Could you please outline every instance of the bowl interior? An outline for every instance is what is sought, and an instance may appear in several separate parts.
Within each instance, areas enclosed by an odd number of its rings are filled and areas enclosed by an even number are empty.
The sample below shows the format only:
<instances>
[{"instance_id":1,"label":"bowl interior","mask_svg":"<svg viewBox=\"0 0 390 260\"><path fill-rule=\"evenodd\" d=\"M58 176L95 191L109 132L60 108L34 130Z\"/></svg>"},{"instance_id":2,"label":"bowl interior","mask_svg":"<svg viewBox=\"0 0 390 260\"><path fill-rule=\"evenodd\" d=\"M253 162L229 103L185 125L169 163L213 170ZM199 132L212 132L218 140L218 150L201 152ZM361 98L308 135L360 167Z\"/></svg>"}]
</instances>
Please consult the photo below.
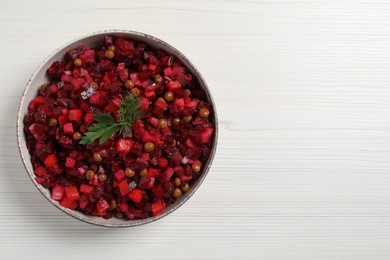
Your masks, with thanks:
<instances>
[{"instance_id":1,"label":"bowl interior","mask_svg":"<svg viewBox=\"0 0 390 260\"><path fill-rule=\"evenodd\" d=\"M57 49L37 70L31 77L23 94L19 108L17 122L17 136L20 153L25 167L29 175L33 182L43 195L53 204L58 208L73 217L91 224L109 227L127 227L141 225L154 221L167 215L179 207L192 196L204 179L209 169L214 156L216 147L218 126L215 105L208 88L204 80L198 71L188 59L183 54L173 47L163 41L152 36L137 32L129 31L111 30L94 33L74 40ZM118 37L129 38L142 41L155 48L159 48L163 49L179 58L189 70L192 74L196 76L200 85L205 91L209 101L213 107L214 112L213 119L215 123L215 132L213 140L211 155L203 167L201 177L193 183L190 191L184 194L173 204L167 207L162 215L140 220L125 220L114 218L108 220L98 217L86 215L78 211L76 211L60 206L57 201L51 199L49 191L34 181L35 176L26 143L26 139L23 130L23 117L27 112L30 101L35 97L40 86L44 83L50 81L46 75L46 71L54 61L63 59L67 50L74 48L82 44L88 47L94 47L101 43L104 37L108 34Z\"/></svg>"}]
</instances>

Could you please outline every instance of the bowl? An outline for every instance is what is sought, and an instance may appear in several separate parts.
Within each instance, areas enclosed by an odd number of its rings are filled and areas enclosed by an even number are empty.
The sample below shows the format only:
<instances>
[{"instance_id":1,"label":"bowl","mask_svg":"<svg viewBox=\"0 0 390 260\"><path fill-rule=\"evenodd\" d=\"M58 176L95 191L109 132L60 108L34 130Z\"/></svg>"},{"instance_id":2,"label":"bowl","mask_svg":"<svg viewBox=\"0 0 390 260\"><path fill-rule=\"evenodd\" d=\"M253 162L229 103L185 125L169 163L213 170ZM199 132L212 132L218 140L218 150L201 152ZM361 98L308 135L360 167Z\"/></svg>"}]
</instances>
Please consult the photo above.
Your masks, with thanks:
<instances>
[{"instance_id":1,"label":"bowl","mask_svg":"<svg viewBox=\"0 0 390 260\"><path fill-rule=\"evenodd\" d=\"M218 124L215 104L209 89L203 77L193 64L178 50L167 43L153 36L144 33L126 30L107 30L105 31L95 32L78 38L66 44L59 48L44 61L30 78L24 91L21 99L17 115L17 138L19 151L25 168L31 180L44 197L56 207L70 216L87 223L100 226L116 228L131 227L150 223L166 216L174 211L184 204L196 191L204 180L209 170L215 154L217 144L218 128ZM44 83L49 81L46 71L55 60L62 60L67 50L74 48L82 44L88 47L96 46L98 42L102 42L106 35L111 35L115 37L122 37L144 42L155 48L160 48L175 56L180 59L190 72L197 77L200 87L205 91L208 101L214 110L213 119L215 126L215 130L211 148L211 152L207 162L203 164L202 171L199 178L192 183L191 189L180 197L172 204L167 207L161 215L156 216L144 219L126 220L116 218L104 219L100 217L87 215L75 210L63 207L59 205L58 201L52 199L49 190L44 188L36 182L31 157L27 149L26 137L23 131L23 116L27 113L29 103L37 94L39 87Z\"/></svg>"}]
</instances>

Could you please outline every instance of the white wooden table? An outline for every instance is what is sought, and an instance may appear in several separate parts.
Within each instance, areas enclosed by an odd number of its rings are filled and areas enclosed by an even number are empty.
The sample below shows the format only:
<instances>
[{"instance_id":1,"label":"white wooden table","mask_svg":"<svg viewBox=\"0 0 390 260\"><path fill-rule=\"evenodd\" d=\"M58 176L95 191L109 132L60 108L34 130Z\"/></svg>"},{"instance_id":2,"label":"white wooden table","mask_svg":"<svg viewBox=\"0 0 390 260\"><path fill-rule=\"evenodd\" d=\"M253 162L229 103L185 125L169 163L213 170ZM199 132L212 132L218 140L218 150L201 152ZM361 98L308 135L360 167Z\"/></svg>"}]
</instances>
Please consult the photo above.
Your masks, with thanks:
<instances>
[{"instance_id":1,"label":"white wooden table","mask_svg":"<svg viewBox=\"0 0 390 260\"><path fill-rule=\"evenodd\" d=\"M312 0L292 1L276 0L118 1L0 1L0 259L214 259L369 260L390 259L390 1L378 0ZM219 146L213 166L205 182L191 200L174 213L158 222L135 228L117 230L95 227L72 219L49 204L31 183L22 165L17 149L15 133L15 120L18 103L27 80L42 60L63 43L89 32L112 28L142 31L165 40L181 50L195 63L208 82L217 104L220 122Z\"/></svg>"}]
</instances>

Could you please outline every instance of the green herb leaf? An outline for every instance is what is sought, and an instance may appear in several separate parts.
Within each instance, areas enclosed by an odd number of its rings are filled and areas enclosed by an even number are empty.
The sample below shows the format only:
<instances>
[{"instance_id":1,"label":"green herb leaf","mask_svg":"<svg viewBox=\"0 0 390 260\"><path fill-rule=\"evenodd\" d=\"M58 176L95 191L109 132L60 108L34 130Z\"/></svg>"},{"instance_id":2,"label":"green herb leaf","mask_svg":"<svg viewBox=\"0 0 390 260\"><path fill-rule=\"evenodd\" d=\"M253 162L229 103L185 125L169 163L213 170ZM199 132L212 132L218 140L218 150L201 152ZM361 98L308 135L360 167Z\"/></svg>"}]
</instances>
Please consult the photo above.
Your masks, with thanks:
<instances>
[{"instance_id":1,"label":"green herb leaf","mask_svg":"<svg viewBox=\"0 0 390 260\"><path fill-rule=\"evenodd\" d=\"M116 122L114 118L110 115L105 113L96 114L94 118L96 122L90 126L79 143L83 145L90 144L99 139L100 144L108 140L110 136L117 133L118 131L123 134L130 129L132 124L144 116L144 112L142 112L140 103L138 98L134 98L130 93L124 98L123 98L120 104L118 112L118 116L119 122Z\"/></svg>"}]
</instances>

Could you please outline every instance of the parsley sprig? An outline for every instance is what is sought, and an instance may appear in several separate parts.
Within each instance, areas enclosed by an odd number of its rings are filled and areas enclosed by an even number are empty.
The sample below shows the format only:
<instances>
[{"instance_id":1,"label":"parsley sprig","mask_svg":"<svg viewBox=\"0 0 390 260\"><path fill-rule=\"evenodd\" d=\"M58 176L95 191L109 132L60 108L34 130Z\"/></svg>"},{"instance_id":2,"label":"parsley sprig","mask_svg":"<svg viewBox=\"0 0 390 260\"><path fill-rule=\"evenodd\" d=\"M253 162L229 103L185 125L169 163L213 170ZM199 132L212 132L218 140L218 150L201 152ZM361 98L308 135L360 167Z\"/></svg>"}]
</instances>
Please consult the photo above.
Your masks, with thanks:
<instances>
[{"instance_id":1,"label":"parsley sprig","mask_svg":"<svg viewBox=\"0 0 390 260\"><path fill-rule=\"evenodd\" d=\"M120 103L118 113L118 123L110 114L102 113L96 114L94 118L96 122L88 128L88 132L86 132L80 141L82 145L90 144L99 139L100 144L108 140L110 136L118 132L123 135L130 130L131 126L135 121L140 119L144 116L144 112L141 110L141 106L138 98L134 98L132 94L129 93L126 97L124 97Z\"/></svg>"}]
</instances>

